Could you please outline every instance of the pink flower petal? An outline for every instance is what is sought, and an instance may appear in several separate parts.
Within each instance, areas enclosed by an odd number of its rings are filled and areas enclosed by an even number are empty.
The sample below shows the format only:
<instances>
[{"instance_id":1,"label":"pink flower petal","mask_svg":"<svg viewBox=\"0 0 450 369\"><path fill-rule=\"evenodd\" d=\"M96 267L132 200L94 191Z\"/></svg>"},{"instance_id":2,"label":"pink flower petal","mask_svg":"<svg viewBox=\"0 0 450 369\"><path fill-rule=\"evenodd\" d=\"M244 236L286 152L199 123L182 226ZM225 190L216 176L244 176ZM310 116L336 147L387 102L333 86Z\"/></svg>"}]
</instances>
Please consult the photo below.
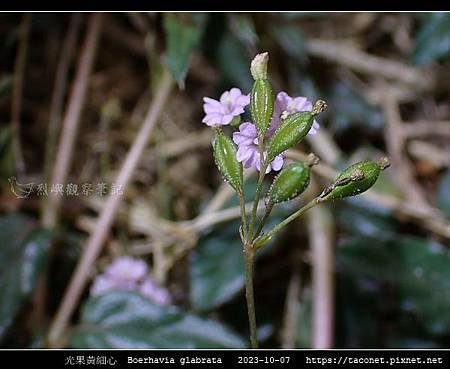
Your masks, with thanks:
<instances>
[{"instance_id":1,"label":"pink flower petal","mask_svg":"<svg viewBox=\"0 0 450 369\"><path fill-rule=\"evenodd\" d=\"M226 125L230 124L233 119L234 116L232 114L228 114L223 116L222 115L221 124L222 125Z\"/></svg>"},{"instance_id":2,"label":"pink flower petal","mask_svg":"<svg viewBox=\"0 0 450 369\"><path fill-rule=\"evenodd\" d=\"M284 161L283 157L282 155L278 155L271 163L270 165L271 167L274 171L278 171L282 168Z\"/></svg>"},{"instance_id":3,"label":"pink flower petal","mask_svg":"<svg viewBox=\"0 0 450 369\"><path fill-rule=\"evenodd\" d=\"M233 88L229 91L229 95L234 103L236 101L242 94L241 90L238 88Z\"/></svg>"},{"instance_id":4,"label":"pink flower petal","mask_svg":"<svg viewBox=\"0 0 450 369\"><path fill-rule=\"evenodd\" d=\"M240 145L238 148L236 155L236 160L237 158L238 162L242 162L249 159L253 153L254 150L249 146Z\"/></svg>"}]
</instances>

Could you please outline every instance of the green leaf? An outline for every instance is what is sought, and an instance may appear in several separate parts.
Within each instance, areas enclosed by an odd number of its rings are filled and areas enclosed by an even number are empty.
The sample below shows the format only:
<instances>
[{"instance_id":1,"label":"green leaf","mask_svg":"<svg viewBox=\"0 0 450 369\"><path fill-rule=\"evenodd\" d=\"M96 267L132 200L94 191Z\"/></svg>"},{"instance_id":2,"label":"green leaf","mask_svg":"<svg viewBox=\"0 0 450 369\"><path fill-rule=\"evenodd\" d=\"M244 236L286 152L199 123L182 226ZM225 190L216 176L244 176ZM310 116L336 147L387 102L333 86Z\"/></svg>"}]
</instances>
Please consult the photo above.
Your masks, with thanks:
<instances>
[{"instance_id":1,"label":"green leaf","mask_svg":"<svg viewBox=\"0 0 450 369\"><path fill-rule=\"evenodd\" d=\"M367 278L373 281L386 283L394 288L400 308L406 313L414 314L422 323L425 329L431 334L446 334L450 333L450 276L450 255L449 251L437 243L418 238L400 236L395 239L384 241L366 238L357 238L347 242L338 248L337 258L338 268L341 274L353 276L353 278Z\"/></svg>"},{"instance_id":2,"label":"green leaf","mask_svg":"<svg viewBox=\"0 0 450 369\"><path fill-rule=\"evenodd\" d=\"M81 325L75 329L71 336L71 346L77 348L193 348L244 348L245 344L242 338L217 321L204 319L194 315L184 312L173 306L160 306L139 294L128 291L113 291L91 298L86 302L82 310Z\"/></svg>"},{"instance_id":3,"label":"green leaf","mask_svg":"<svg viewBox=\"0 0 450 369\"><path fill-rule=\"evenodd\" d=\"M290 57L294 58L298 62L304 64L307 60L307 53L305 49L305 43L304 36L300 28L292 25L285 25L275 24L271 29L271 31L278 43L286 53Z\"/></svg>"},{"instance_id":4,"label":"green leaf","mask_svg":"<svg viewBox=\"0 0 450 369\"><path fill-rule=\"evenodd\" d=\"M450 52L450 13L431 13L420 28L415 39L415 44L410 56L410 62L415 65L425 65L448 56Z\"/></svg>"},{"instance_id":5,"label":"green leaf","mask_svg":"<svg viewBox=\"0 0 450 369\"><path fill-rule=\"evenodd\" d=\"M4 75L0 80L0 108L9 96L12 90L12 81L13 79L11 75Z\"/></svg>"},{"instance_id":6,"label":"green leaf","mask_svg":"<svg viewBox=\"0 0 450 369\"><path fill-rule=\"evenodd\" d=\"M390 211L367 200L361 197L353 197L355 198L350 198L346 201L339 204L336 208L336 220L343 229L355 236L360 236L375 237L383 240L394 237L399 229L398 221L392 215Z\"/></svg>"},{"instance_id":7,"label":"green leaf","mask_svg":"<svg viewBox=\"0 0 450 369\"><path fill-rule=\"evenodd\" d=\"M438 194L438 198L437 200L438 206L450 219L450 170L447 170L442 179L439 185Z\"/></svg>"},{"instance_id":8,"label":"green leaf","mask_svg":"<svg viewBox=\"0 0 450 369\"><path fill-rule=\"evenodd\" d=\"M236 14L234 13L230 15L230 28L234 35L243 43L249 47L255 47L258 40L258 37L253 20L250 16Z\"/></svg>"},{"instance_id":9,"label":"green leaf","mask_svg":"<svg viewBox=\"0 0 450 369\"><path fill-rule=\"evenodd\" d=\"M5 185L10 185L6 183L6 179L12 177L15 173L14 155L12 141L11 127L7 126L0 129L0 179L5 179Z\"/></svg>"},{"instance_id":10,"label":"green leaf","mask_svg":"<svg viewBox=\"0 0 450 369\"><path fill-rule=\"evenodd\" d=\"M210 310L228 301L243 289L244 285L244 264L242 247L238 232L239 222L233 222L225 226L221 232L214 232L209 236L203 237L191 255L190 274L191 289L190 290L190 301L192 306L197 310Z\"/></svg>"},{"instance_id":11,"label":"green leaf","mask_svg":"<svg viewBox=\"0 0 450 369\"><path fill-rule=\"evenodd\" d=\"M330 105L334 107L333 125L333 129L339 132L354 128L359 128L364 131L373 130L373 131L382 129L384 122L384 118L382 112L377 108L370 104L356 91L346 83L340 82L334 85L329 99Z\"/></svg>"},{"instance_id":12,"label":"green leaf","mask_svg":"<svg viewBox=\"0 0 450 369\"><path fill-rule=\"evenodd\" d=\"M167 62L174 79L176 80L180 88L184 89L184 83L187 73L191 54L194 49L198 46L202 36L205 23L207 18L207 14L201 14L183 15L182 18L173 14L166 14L164 18L164 28L167 39Z\"/></svg>"},{"instance_id":13,"label":"green leaf","mask_svg":"<svg viewBox=\"0 0 450 369\"><path fill-rule=\"evenodd\" d=\"M242 44L228 32L223 38L217 51L216 58L216 62L220 70L222 78L224 79L227 85L238 85L244 93L251 90L253 82L250 72L250 65L251 59Z\"/></svg>"},{"instance_id":14,"label":"green leaf","mask_svg":"<svg viewBox=\"0 0 450 369\"><path fill-rule=\"evenodd\" d=\"M46 261L49 247L51 233L47 230L31 230L32 227L29 219L20 214L12 214L0 218L0 254L0 338L2 338L13 321L18 310L31 294L36 280Z\"/></svg>"}]
</instances>

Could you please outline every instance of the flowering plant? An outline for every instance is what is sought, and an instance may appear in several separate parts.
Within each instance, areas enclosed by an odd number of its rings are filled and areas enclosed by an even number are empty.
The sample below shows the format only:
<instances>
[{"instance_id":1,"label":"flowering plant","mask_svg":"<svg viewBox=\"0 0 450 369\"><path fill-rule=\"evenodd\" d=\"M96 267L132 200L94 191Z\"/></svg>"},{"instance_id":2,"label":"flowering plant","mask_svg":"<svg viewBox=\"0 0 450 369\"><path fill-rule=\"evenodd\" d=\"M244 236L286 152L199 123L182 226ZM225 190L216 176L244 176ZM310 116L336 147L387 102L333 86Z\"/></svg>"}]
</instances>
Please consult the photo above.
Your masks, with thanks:
<instances>
[{"instance_id":1,"label":"flowering plant","mask_svg":"<svg viewBox=\"0 0 450 369\"><path fill-rule=\"evenodd\" d=\"M244 95L238 87L223 93L218 101L205 96L203 106L205 114L203 122L214 129L213 151L216 164L224 180L232 186L239 198L241 213L241 225L239 230L245 257L246 296L250 330L250 339L252 348L258 348L256 332L256 319L253 288L253 265L256 251L266 244L287 225L318 204L335 199L357 195L369 189L376 181L381 171L389 166L388 158L383 158L378 161L363 161L352 165L342 172L331 185L325 188L319 195L267 232L262 232L274 206L279 203L293 199L303 193L309 184L311 167L318 163L318 158L312 153L305 163L298 161L285 165L285 152L300 142L309 134L316 134L320 127L315 117L326 108L326 103L320 99L314 104L305 97L291 97L285 92L279 92L275 98L267 75L268 53L257 54L252 62L250 70L254 80L253 88L249 95ZM247 211L244 187L243 168L255 168L259 173L254 199L249 215ZM265 197L265 211L263 216L258 220L258 206L263 193L263 183L266 174L272 171L281 171L274 179ZM249 104L252 121L241 122L241 115ZM232 139L224 133L223 126L230 126L237 129L232 133Z\"/></svg>"}]
</instances>

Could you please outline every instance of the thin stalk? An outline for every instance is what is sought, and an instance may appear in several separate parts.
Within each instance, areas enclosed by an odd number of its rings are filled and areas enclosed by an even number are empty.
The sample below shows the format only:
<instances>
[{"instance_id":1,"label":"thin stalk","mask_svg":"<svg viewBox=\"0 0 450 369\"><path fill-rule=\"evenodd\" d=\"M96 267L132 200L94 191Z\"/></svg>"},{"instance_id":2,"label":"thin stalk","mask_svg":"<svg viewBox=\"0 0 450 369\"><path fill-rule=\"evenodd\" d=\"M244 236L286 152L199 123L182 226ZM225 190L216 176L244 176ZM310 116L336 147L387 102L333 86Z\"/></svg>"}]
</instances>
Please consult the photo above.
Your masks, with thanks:
<instances>
[{"instance_id":1,"label":"thin stalk","mask_svg":"<svg viewBox=\"0 0 450 369\"><path fill-rule=\"evenodd\" d=\"M81 13L74 13L71 18L68 30L62 46L56 72L50 106L49 120L45 153L44 167L45 181L49 183L51 175L52 167L54 163L54 155L56 150L57 138L63 109L65 93L67 85L69 68L74 55L77 44L79 32L81 27Z\"/></svg>"},{"instance_id":2,"label":"thin stalk","mask_svg":"<svg viewBox=\"0 0 450 369\"><path fill-rule=\"evenodd\" d=\"M248 234L246 210L245 201L245 197L243 193L242 194L238 194L238 195L240 206L241 219L243 236L245 240L247 240Z\"/></svg>"},{"instance_id":3,"label":"thin stalk","mask_svg":"<svg viewBox=\"0 0 450 369\"><path fill-rule=\"evenodd\" d=\"M296 219L301 216L307 211L325 200L326 198L316 197L304 206L297 211L292 214L287 218L270 230L265 236L258 240L255 244L256 248L260 247L267 243L274 235L280 231L286 226Z\"/></svg>"},{"instance_id":4,"label":"thin stalk","mask_svg":"<svg viewBox=\"0 0 450 369\"><path fill-rule=\"evenodd\" d=\"M251 347L254 349L258 348L257 334L256 325L256 318L254 298L253 277L253 270L255 250L252 245L246 246L244 251L245 255L245 280L246 298L248 315L249 321L250 335Z\"/></svg>"},{"instance_id":5,"label":"thin stalk","mask_svg":"<svg viewBox=\"0 0 450 369\"><path fill-rule=\"evenodd\" d=\"M274 204L269 202L266 206L265 212L261 220L255 233L255 237L258 237L262 230L273 208Z\"/></svg>"},{"instance_id":6,"label":"thin stalk","mask_svg":"<svg viewBox=\"0 0 450 369\"><path fill-rule=\"evenodd\" d=\"M101 33L103 15L100 13L91 14L88 24L88 28L78 65L65 115L62 123L59 141L51 178L51 184L64 184L67 179L72 162L77 134L81 120L82 113L87 94L91 72L94 65L98 41ZM54 195L56 196L49 196L42 209L41 220L43 225L50 228L54 227L57 223L59 211L63 197Z\"/></svg>"},{"instance_id":7,"label":"thin stalk","mask_svg":"<svg viewBox=\"0 0 450 369\"><path fill-rule=\"evenodd\" d=\"M265 160L260 167L260 172L258 181L255 194L252 211L250 217L249 233L249 237L254 240L255 235L254 230L256 223L257 207L258 209L259 202L261 195L263 181L265 176L265 172L267 168L268 164Z\"/></svg>"}]
</instances>

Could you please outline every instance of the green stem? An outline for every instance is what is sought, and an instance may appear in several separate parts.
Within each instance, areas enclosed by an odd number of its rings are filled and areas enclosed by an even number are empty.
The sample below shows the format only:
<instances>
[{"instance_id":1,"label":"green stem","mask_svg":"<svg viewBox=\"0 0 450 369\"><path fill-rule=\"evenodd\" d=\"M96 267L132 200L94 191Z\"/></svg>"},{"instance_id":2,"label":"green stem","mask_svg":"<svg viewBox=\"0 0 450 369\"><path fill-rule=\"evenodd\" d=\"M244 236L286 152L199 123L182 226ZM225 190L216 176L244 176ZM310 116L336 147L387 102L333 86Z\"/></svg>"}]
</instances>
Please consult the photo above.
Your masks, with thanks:
<instances>
[{"instance_id":1,"label":"green stem","mask_svg":"<svg viewBox=\"0 0 450 369\"><path fill-rule=\"evenodd\" d=\"M297 211L292 214L287 218L270 230L268 233L258 240L257 240L255 244L256 248L262 247L264 245L277 233L283 229L286 226L296 219L301 216L307 211L325 200L326 198L316 197L304 206Z\"/></svg>"},{"instance_id":2,"label":"green stem","mask_svg":"<svg viewBox=\"0 0 450 369\"><path fill-rule=\"evenodd\" d=\"M258 181L255 194L255 198L254 198L252 211L250 216L249 235L250 239L254 239L255 235L254 231L256 224L256 216L262 189L263 181L265 176L265 172L267 168L268 164L264 161L261 166L260 168L260 172Z\"/></svg>"},{"instance_id":3,"label":"green stem","mask_svg":"<svg viewBox=\"0 0 450 369\"><path fill-rule=\"evenodd\" d=\"M261 220L255 233L255 237L258 237L262 230L273 208L274 204L273 203L269 203L266 205L266 209L263 217Z\"/></svg>"},{"instance_id":4,"label":"green stem","mask_svg":"<svg viewBox=\"0 0 450 369\"><path fill-rule=\"evenodd\" d=\"M245 197L243 193L242 194L238 193L237 195L238 195L240 206L241 215L242 229L243 235L245 240L247 240L248 234L247 221L245 205Z\"/></svg>"},{"instance_id":5,"label":"green stem","mask_svg":"<svg viewBox=\"0 0 450 369\"><path fill-rule=\"evenodd\" d=\"M256 318L254 298L253 279L253 270L255 250L253 245L247 245L244 250L245 256L245 281L246 297L248 316L249 320L250 336L251 347L254 349L258 348L257 334L256 325Z\"/></svg>"}]
</instances>

